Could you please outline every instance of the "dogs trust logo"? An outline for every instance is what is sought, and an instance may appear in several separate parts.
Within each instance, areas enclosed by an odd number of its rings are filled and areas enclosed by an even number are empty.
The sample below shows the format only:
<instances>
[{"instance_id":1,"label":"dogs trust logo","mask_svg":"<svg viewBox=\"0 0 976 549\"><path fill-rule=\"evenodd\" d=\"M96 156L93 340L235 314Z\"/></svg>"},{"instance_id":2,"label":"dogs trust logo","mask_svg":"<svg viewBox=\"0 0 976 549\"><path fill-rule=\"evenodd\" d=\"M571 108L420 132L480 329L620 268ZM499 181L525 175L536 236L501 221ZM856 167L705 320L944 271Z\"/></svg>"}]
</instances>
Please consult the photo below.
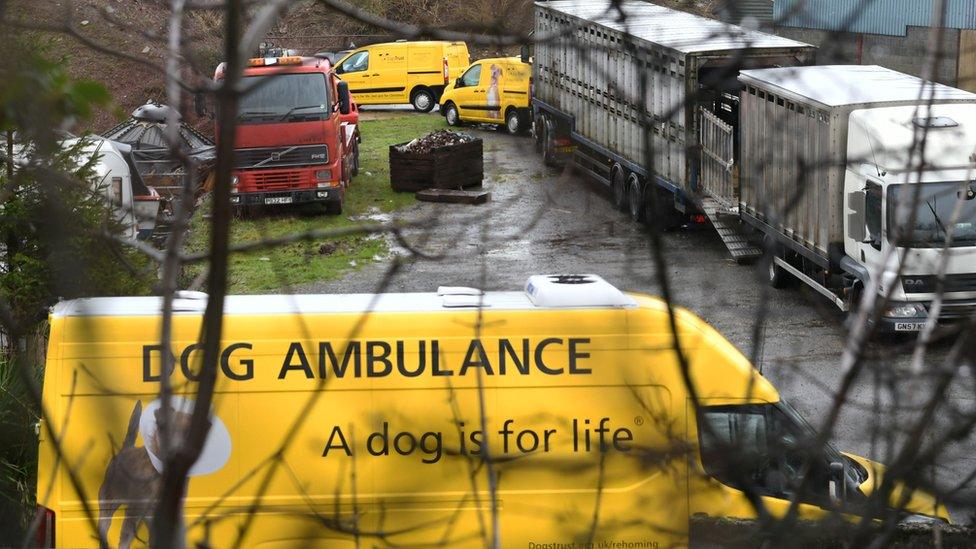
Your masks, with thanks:
<instances>
[{"instance_id":1,"label":"dogs trust logo","mask_svg":"<svg viewBox=\"0 0 976 549\"><path fill-rule=\"evenodd\" d=\"M99 493L99 510L98 527L102 538L107 540L113 517L122 506L126 506L118 547L124 549L130 547L140 525L144 522L149 528L155 500L161 486L163 463L161 444L158 435L158 423L162 416L161 403L158 399L149 403L143 410L141 401L137 402L131 414L120 451L109 461ZM221 469L228 462L231 452L231 437L225 425L216 415L211 415L211 427L200 456L188 472L190 477L211 474ZM172 441L181 441L189 427L194 401L174 395L171 399L170 417ZM144 446L135 446L137 435L141 435Z\"/></svg>"}]
</instances>

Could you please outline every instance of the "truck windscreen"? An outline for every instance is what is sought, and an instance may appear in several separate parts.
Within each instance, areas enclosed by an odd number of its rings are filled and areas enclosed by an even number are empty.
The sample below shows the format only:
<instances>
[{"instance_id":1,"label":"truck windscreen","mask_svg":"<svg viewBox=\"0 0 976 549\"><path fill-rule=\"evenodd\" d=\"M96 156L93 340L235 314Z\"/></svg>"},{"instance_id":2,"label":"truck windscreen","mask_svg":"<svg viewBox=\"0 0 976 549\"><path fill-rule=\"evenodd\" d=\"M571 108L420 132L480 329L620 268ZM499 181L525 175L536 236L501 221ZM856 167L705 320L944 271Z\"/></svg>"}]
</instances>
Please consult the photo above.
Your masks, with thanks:
<instances>
[{"instance_id":1,"label":"truck windscreen","mask_svg":"<svg viewBox=\"0 0 976 549\"><path fill-rule=\"evenodd\" d=\"M242 80L242 88L248 91L241 99L238 110L239 123L244 124L321 120L327 117L331 111L331 104L325 75L318 73L305 73L303 74L281 74L265 76L245 76Z\"/></svg>"},{"instance_id":2,"label":"truck windscreen","mask_svg":"<svg viewBox=\"0 0 976 549\"><path fill-rule=\"evenodd\" d=\"M901 184L888 186L887 205L888 234L893 235L893 227L900 227L899 246L919 248L944 247L951 232L951 247L976 246L976 192L973 185L960 182L945 182L943 183ZM900 212L899 205L902 200L910 201L909 207ZM958 215L955 211L958 203Z\"/></svg>"}]
</instances>

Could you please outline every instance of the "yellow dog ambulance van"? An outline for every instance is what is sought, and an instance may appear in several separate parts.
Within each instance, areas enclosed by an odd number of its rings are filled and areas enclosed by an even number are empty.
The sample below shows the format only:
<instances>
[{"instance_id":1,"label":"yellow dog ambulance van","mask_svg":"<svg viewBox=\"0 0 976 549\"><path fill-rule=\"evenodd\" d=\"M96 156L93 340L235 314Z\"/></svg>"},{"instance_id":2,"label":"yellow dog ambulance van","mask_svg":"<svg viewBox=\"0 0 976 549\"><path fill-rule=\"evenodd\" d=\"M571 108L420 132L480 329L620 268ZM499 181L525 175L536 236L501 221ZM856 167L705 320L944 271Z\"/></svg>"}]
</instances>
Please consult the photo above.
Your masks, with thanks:
<instances>
[{"instance_id":1,"label":"yellow dog ambulance van","mask_svg":"<svg viewBox=\"0 0 976 549\"><path fill-rule=\"evenodd\" d=\"M458 126L465 122L490 123L504 126L509 133L518 134L527 130L531 119L531 112L529 104L531 65L522 61L519 57L483 59L472 63L459 78L448 85L441 97L440 102L441 111L449 125Z\"/></svg>"},{"instance_id":2,"label":"yellow dog ambulance van","mask_svg":"<svg viewBox=\"0 0 976 549\"><path fill-rule=\"evenodd\" d=\"M666 307L660 299L622 292L595 275L531 276L523 291L487 292L449 286L435 293L227 296L210 431L198 461L191 467L184 504L187 540L217 547L357 547L361 546L552 547L610 539L627 547L661 547L688 543L689 516L756 517L743 488L748 483L772 515L783 515L798 484L803 457L796 454L813 431L735 347L695 315L679 309L676 322L699 409L695 408L673 345ZM158 435L160 382L166 375L175 391L169 410L172 432L183 433L192 407L201 351L198 341L207 296L193 293L175 299L171 372L161 369L159 297L121 297L68 300L53 307L44 384L37 499L43 534L56 547L130 546L147 543L153 501L162 483L162 448ZM851 510L879 483L880 467L866 459L842 454L829 446L809 453L808 490L800 494L799 516L813 519L838 509ZM904 512L945 518L947 511L930 496L916 491Z\"/></svg>"},{"instance_id":3,"label":"yellow dog ambulance van","mask_svg":"<svg viewBox=\"0 0 976 549\"><path fill-rule=\"evenodd\" d=\"M391 104L411 104L417 111L428 112L436 105L446 85L457 77L470 62L466 43L441 41L398 41L394 42L374 44L353 50L338 62L335 70L342 80L346 81L358 105Z\"/></svg>"}]
</instances>

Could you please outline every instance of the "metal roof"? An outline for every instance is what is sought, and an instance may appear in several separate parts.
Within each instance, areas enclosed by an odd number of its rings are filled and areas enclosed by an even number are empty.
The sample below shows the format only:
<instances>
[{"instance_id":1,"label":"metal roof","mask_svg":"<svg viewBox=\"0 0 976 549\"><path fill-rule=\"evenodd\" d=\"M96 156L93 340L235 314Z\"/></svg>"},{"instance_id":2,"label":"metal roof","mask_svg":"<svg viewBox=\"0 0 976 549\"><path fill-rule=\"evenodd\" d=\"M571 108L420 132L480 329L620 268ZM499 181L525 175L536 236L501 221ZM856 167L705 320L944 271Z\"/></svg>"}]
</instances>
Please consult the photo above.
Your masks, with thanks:
<instances>
[{"instance_id":1,"label":"metal roof","mask_svg":"<svg viewBox=\"0 0 976 549\"><path fill-rule=\"evenodd\" d=\"M976 94L941 84L928 82L916 77L875 65L834 65L818 66L744 70L740 72L740 80L746 84L755 85L792 99L807 102L815 102L827 107L834 107L869 104L918 102L922 98L932 97L935 102L976 102ZM925 95L921 92L924 84Z\"/></svg>"},{"instance_id":2,"label":"metal roof","mask_svg":"<svg viewBox=\"0 0 976 549\"><path fill-rule=\"evenodd\" d=\"M554 0L549 2L537 2L536 6L593 22L620 32L627 32L636 37L684 53L712 52L745 49L802 48L813 47L808 44L769 34L649 3L636 0L621 0L619 12L608 0Z\"/></svg>"},{"instance_id":3,"label":"metal roof","mask_svg":"<svg viewBox=\"0 0 976 549\"><path fill-rule=\"evenodd\" d=\"M773 11L776 24L783 26L886 35L906 36L908 26L928 27L932 25L935 0L775 0ZM972 0L944 0L945 28L976 29L976 3Z\"/></svg>"}]
</instances>

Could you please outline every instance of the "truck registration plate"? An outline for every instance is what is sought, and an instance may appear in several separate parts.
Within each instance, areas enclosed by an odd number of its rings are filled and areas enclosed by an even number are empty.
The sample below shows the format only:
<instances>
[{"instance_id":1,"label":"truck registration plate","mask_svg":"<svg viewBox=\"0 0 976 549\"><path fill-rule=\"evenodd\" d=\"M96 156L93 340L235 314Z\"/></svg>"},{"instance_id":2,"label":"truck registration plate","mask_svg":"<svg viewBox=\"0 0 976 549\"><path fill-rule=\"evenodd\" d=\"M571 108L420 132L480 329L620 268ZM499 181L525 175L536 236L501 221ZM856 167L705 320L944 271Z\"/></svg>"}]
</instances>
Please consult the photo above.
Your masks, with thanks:
<instances>
[{"instance_id":1,"label":"truck registration plate","mask_svg":"<svg viewBox=\"0 0 976 549\"><path fill-rule=\"evenodd\" d=\"M924 328L925 322L895 322L895 331L911 331L915 332L920 331Z\"/></svg>"},{"instance_id":2,"label":"truck registration plate","mask_svg":"<svg viewBox=\"0 0 976 549\"><path fill-rule=\"evenodd\" d=\"M264 203L267 204L289 204L293 201L292 197L288 196L282 197L266 197Z\"/></svg>"}]
</instances>

